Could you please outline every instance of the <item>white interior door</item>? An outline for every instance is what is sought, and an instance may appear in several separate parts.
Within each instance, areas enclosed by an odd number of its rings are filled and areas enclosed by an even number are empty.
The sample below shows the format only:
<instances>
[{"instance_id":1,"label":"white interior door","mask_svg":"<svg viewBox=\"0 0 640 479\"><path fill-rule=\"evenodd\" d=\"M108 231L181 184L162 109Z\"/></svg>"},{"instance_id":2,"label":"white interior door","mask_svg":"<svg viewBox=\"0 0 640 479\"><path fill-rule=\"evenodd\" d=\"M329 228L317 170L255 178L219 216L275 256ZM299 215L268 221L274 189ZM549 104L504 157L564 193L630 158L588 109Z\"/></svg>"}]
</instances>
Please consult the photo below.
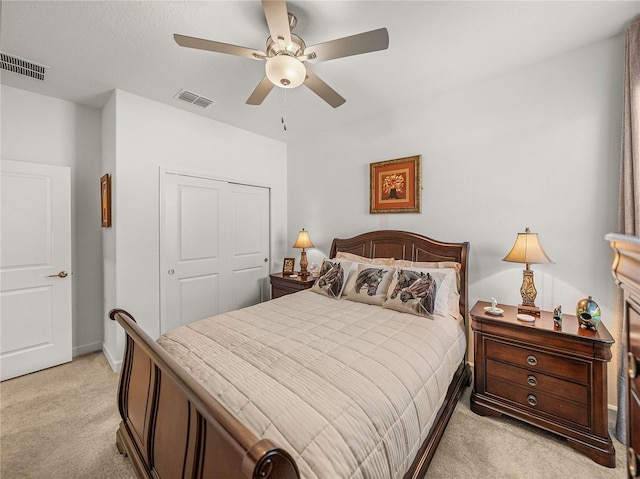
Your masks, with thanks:
<instances>
[{"instance_id":1,"label":"white interior door","mask_svg":"<svg viewBox=\"0 0 640 479\"><path fill-rule=\"evenodd\" d=\"M260 302L265 294L264 287L268 276L269 228L269 189L239 185L207 178L165 173L162 177L161 259L160 264L161 292L161 334L181 325L203 318Z\"/></svg>"},{"instance_id":2,"label":"white interior door","mask_svg":"<svg viewBox=\"0 0 640 479\"><path fill-rule=\"evenodd\" d=\"M1 200L0 239L0 357L1 380L7 379L70 361L72 356L71 251L70 200L70 169L65 167L2 160L0 171L0 196Z\"/></svg>"}]
</instances>

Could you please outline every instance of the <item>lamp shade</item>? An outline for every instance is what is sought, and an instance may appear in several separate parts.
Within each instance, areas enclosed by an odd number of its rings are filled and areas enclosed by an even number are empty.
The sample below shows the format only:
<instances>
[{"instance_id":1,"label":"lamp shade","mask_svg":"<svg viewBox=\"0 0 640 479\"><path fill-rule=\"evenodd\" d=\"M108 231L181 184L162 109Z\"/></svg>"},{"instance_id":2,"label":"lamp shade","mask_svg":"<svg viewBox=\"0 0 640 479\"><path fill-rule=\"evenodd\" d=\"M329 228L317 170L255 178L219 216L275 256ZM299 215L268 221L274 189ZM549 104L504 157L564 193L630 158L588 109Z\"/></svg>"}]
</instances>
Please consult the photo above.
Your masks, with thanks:
<instances>
[{"instance_id":1,"label":"lamp shade","mask_svg":"<svg viewBox=\"0 0 640 479\"><path fill-rule=\"evenodd\" d=\"M294 88L300 86L304 81L306 77L306 69L303 63L294 57L285 54L281 54L268 59L265 65L265 71L268 78L274 85L283 88Z\"/></svg>"},{"instance_id":2,"label":"lamp shade","mask_svg":"<svg viewBox=\"0 0 640 479\"><path fill-rule=\"evenodd\" d=\"M526 228L525 233L518 233L515 243L511 250L502 261L529 264L552 263L551 259L546 254L540 244L537 233L531 233L529 228Z\"/></svg>"},{"instance_id":3,"label":"lamp shade","mask_svg":"<svg viewBox=\"0 0 640 479\"><path fill-rule=\"evenodd\" d=\"M314 247L314 246L309 237L308 231L307 231L303 228L298 234L297 240L293 246L295 248L309 248Z\"/></svg>"}]
</instances>

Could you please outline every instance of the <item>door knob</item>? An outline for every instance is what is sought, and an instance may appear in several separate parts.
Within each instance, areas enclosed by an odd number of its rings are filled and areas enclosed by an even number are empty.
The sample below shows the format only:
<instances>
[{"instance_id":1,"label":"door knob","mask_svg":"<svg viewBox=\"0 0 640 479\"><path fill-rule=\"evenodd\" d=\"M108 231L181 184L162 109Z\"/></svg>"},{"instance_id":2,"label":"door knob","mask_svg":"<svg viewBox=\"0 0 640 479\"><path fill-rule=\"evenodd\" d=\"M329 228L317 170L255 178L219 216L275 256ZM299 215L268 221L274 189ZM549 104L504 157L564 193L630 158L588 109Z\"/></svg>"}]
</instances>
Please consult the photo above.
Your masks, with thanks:
<instances>
[{"instance_id":1,"label":"door knob","mask_svg":"<svg viewBox=\"0 0 640 479\"><path fill-rule=\"evenodd\" d=\"M68 273L65 271L60 271L60 272L56 274L48 275L48 277L57 277L64 278L68 276Z\"/></svg>"}]
</instances>

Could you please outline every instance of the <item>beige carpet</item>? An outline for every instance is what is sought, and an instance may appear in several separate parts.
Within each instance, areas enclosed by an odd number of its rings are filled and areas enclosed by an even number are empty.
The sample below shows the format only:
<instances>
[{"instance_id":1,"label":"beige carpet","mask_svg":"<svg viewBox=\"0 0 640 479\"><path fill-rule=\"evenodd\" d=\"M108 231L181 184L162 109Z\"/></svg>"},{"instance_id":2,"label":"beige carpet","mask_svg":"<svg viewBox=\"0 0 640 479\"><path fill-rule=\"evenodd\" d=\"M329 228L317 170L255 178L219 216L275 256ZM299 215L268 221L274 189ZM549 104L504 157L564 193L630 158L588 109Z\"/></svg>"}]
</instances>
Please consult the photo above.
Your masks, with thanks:
<instances>
[{"instance_id":1,"label":"beige carpet","mask_svg":"<svg viewBox=\"0 0 640 479\"><path fill-rule=\"evenodd\" d=\"M115 446L115 432L119 423L116 401L117 375L112 372L102 354L96 353L76 358L71 363L0 383L0 478L5 479L38 478L103 478L114 479L135 477L130 462L119 454ZM485 418L476 415L469 410L469 388L456 408L426 477L449 479L466 478L517 479L590 478L626 478L624 447L615 440L618 467L614 469L602 467L570 448L560 438L508 418Z\"/></svg>"},{"instance_id":2,"label":"beige carpet","mask_svg":"<svg viewBox=\"0 0 640 479\"><path fill-rule=\"evenodd\" d=\"M0 478L5 479L42 478L105 478L114 479L136 477L128 459L119 454L115 445L115 433L119 423L116 394L118 375L112 371L102 353L93 353L76 358L70 363L0 383Z\"/></svg>"}]
</instances>

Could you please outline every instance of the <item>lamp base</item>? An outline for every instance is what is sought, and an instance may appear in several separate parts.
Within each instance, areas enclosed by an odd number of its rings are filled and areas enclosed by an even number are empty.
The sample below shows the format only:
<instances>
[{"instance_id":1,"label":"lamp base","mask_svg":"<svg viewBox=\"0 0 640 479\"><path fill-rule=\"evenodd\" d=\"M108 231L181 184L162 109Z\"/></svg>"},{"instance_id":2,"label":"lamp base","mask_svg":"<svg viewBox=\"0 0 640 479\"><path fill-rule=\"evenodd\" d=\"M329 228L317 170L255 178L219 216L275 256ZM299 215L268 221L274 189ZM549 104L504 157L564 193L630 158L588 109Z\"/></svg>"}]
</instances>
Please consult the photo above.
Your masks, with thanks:
<instances>
[{"instance_id":1,"label":"lamp base","mask_svg":"<svg viewBox=\"0 0 640 479\"><path fill-rule=\"evenodd\" d=\"M302 248L300 263L300 271L299 275L303 278L306 278L309 274L307 269L308 265L307 255L305 250L306 249Z\"/></svg>"},{"instance_id":2,"label":"lamp base","mask_svg":"<svg viewBox=\"0 0 640 479\"><path fill-rule=\"evenodd\" d=\"M533 306L521 304L517 306L517 312L519 313L528 314L530 315L539 317L540 315L540 308L536 306Z\"/></svg>"}]
</instances>

